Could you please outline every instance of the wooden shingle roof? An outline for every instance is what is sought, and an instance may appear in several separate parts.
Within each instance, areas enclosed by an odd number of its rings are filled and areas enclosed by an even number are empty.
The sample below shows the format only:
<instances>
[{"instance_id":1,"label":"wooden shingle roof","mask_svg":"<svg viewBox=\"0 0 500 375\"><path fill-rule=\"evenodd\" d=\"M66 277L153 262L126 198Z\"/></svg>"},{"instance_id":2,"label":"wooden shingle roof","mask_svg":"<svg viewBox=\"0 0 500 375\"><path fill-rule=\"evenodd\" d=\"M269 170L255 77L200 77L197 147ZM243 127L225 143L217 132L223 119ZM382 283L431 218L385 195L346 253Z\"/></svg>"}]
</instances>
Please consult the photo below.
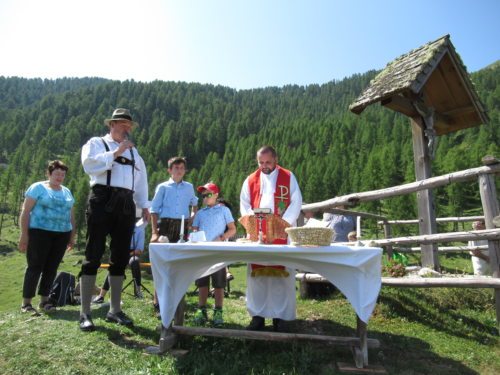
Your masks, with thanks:
<instances>
[{"instance_id":1,"label":"wooden shingle roof","mask_svg":"<svg viewBox=\"0 0 500 375\"><path fill-rule=\"evenodd\" d=\"M359 114L369 105L378 102L385 106L411 117L420 116L412 104L415 101L422 101L427 107L431 107L435 110L436 116L434 126L438 135L444 134L461 129L480 125L488 122L488 117L465 68L450 39L448 34L435 41L428 43L401 56L390 63L371 81L370 85L349 108L352 112Z\"/></svg>"}]
</instances>

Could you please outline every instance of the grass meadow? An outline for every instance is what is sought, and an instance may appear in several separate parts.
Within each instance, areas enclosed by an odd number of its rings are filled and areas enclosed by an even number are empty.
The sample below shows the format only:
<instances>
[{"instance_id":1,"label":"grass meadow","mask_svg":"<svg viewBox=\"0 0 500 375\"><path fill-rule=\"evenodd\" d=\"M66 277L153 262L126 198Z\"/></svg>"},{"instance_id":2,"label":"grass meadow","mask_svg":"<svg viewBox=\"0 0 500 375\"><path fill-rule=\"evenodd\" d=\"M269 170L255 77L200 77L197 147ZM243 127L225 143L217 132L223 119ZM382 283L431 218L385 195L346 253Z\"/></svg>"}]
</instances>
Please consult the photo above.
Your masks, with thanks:
<instances>
[{"instance_id":1,"label":"grass meadow","mask_svg":"<svg viewBox=\"0 0 500 375\"><path fill-rule=\"evenodd\" d=\"M132 297L132 286L123 294L123 310L135 320L132 329L105 322L107 306L94 306L93 317L98 330L91 333L80 333L77 322L79 314L79 306L64 306L53 314L34 317L20 313L22 281L26 263L24 255L18 252L16 246L18 231L13 225L3 227L0 245L0 374L267 374L340 374L336 362L354 363L349 349L316 343L281 343L235 339L195 337L183 338L179 347L188 351L184 354L148 355L144 349L151 345L157 345L159 340L158 321L154 315L150 296L140 300ZM369 349L370 363L383 366L388 374L500 374L500 342L496 328L493 294L489 289L402 289L383 287L378 304L368 325L369 337L381 340L381 348ZM290 327L291 332L354 336L355 314L347 300L339 292L314 299L297 299L298 318ZM235 279L231 284L231 294L225 300L224 316L227 328L242 329L250 322L245 307L245 264L237 264L230 267ZM441 256L442 265L448 272L471 273L470 257L465 254ZM82 252L74 251L66 255L60 269L77 275ZM187 296L186 325L191 325L197 298L193 285ZM153 291L151 275L143 271L143 284ZM103 282L105 270L98 273L98 283ZM418 258L412 258L412 263L418 263Z\"/></svg>"}]
</instances>

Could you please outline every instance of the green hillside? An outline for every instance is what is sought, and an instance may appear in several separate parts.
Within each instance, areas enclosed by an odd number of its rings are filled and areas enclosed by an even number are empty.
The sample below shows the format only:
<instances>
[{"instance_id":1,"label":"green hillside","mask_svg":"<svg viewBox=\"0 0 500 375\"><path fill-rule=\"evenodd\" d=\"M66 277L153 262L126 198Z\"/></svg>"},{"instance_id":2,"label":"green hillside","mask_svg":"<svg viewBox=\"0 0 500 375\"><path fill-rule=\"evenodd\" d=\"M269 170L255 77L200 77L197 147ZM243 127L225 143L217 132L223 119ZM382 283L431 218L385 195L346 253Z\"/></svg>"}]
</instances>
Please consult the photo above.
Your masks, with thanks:
<instances>
[{"instance_id":1,"label":"green hillside","mask_svg":"<svg viewBox=\"0 0 500 375\"><path fill-rule=\"evenodd\" d=\"M277 146L281 164L295 172L306 202L319 201L343 194L392 186L414 180L411 134L408 119L382 107L373 106L358 116L348 112L348 106L377 73L371 71L321 85L272 87L239 91L226 87L191 83L155 81L151 83L110 81L96 78L47 80L0 77L0 211L17 216L24 191L29 184L42 178L48 160L59 158L69 164L71 170L66 182L77 198L76 210L79 229L83 227L83 211L88 188L87 179L80 164L80 147L92 136L105 134L107 129L102 123L115 107L122 106L130 109L141 125L133 134L133 139L146 162L151 195L159 182L166 179L166 160L173 155L187 156L189 171L187 179L198 185L212 179L221 185L225 196L236 208L243 178L256 167L255 152L263 143ZM436 175L480 165L480 158L487 154L500 155L500 67L496 65L473 74L472 78L491 119L490 124L440 137L433 168ZM437 216L480 214L480 200L476 184L463 184L438 190ZM395 218L411 218L416 215L412 199L397 198L381 202L366 203L361 209Z\"/></svg>"},{"instance_id":2,"label":"green hillside","mask_svg":"<svg viewBox=\"0 0 500 375\"><path fill-rule=\"evenodd\" d=\"M245 176L256 167L255 150L263 144L274 144L278 149L281 164L295 172L306 202L313 202L352 192L383 188L414 180L410 125L407 119L379 106L371 106L359 117L348 111L348 106L377 73L372 71L322 85L273 87L240 91L220 86L167 82L120 82L96 78L47 80L0 77L0 296L0 374L338 374L337 362L353 363L349 349L316 343L288 343L199 337L183 338L181 347L189 351L156 356L145 355L144 348L158 343L160 336L149 298L140 301L123 292L124 309L135 321L135 328L121 327L105 322L106 307L94 307L93 313L98 329L92 334L82 335L77 325L79 306L65 306L53 315L33 317L19 313L25 256L15 250L18 233L17 219L25 188L34 181L41 180L48 160L61 158L71 169L65 183L76 196L76 214L81 246L85 232L84 211L89 182L80 164L80 147L92 136L106 134L105 120L117 106L129 107L141 125L133 134L133 139L145 160L149 174L150 196L158 183L166 179L166 160L173 155L187 156L189 165L188 180L198 185L212 179L221 185L225 195L237 210L240 188ZM424 289L383 287L369 325L369 337L380 340L382 347L369 350L370 364L384 366L388 374L498 374L500 367L500 351L493 295L489 289L436 288ZM478 166L486 153L500 157L500 67L497 63L471 75L491 120L487 125L440 137L433 166L435 175ZM298 319L291 325L291 332L351 336L355 330L356 316L350 305L340 292L328 296L297 300ZM436 192L438 216L481 214L477 183L451 185ZM235 275L230 294L224 303L226 328L243 329L250 321L245 306L246 267L242 264L233 264L230 271ZM397 218L415 218L414 199L396 198L363 204L360 209ZM471 275L472 267L468 253L441 255L442 270L451 274ZM66 255L60 269L76 274L80 268L82 248ZM186 326L191 326L198 298L192 285L187 296ZM148 288L153 288L151 275L143 271L143 281ZM410 264L418 264L419 256L409 255ZM101 271L98 276L100 284L106 274Z\"/></svg>"}]
</instances>

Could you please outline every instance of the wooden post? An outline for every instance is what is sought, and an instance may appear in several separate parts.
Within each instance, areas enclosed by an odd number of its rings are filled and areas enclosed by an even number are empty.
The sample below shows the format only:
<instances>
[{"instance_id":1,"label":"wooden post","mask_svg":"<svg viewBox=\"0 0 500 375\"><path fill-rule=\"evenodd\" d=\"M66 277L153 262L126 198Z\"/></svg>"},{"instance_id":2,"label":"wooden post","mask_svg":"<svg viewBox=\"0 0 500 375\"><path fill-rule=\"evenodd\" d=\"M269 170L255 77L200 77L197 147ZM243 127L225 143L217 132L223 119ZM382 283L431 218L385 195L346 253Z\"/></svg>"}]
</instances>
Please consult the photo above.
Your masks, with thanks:
<instances>
[{"instance_id":1,"label":"wooden post","mask_svg":"<svg viewBox=\"0 0 500 375\"><path fill-rule=\"evenodd\" d=\"M500 210L495 187L495 175L479 175L479 186L486 228L489 229L495 228L493 221L494 218L500 214ZM490 266L492 273L493 278L500 278L500 240L489 240L488 243L489 248ZM497 328L500 332L500 289L495 289L495 299L497 323Z\"/></svg>"},{"instance_id":2,"label":"wooden post","mask_svg":"<svg viewBox=\"0 0 500 375\"><path fill-rule=\"evenodd\" d=\"M363 322L357 315L357 322L356 333L360 340L360 347L354 347L354 355L355 363L357 368L362 368L368 366L368 356L367 333L367 323Z\"/></svg>"},{"instance_id":3,"label":"wooden post","mask_svg":"<svg viewBox=\"0 0 500 375\"><path fill-rule=\"evenodd\" d=\"M309 298L310 296L309 289L309 285L310 285L307 281L305 277L306 273L303 273L304 277L300 278L299 281L299 292L300 298L305 299Z\"/></svg>"},{"instance_id":4,"label":"wooden post","mask_svg":"<svg viewBox=\"0 0 500 375\"><path fill-rule=\"evenodd\" d=\"M413 143L415 174L417 182L431 177L431 160L428 145L428 140L424 133L425 126L420 118L412 118L411 123ZM433 196L431 189L417 192L417 198L419 225L419 233L420 235L437 233L436 219ZM427 244L422 246L421 264L425 267L430 267L436 270L440 270L437 248L437 244Z\"/></svg>"},{"instance_id":5,"label":"wooden post","mask_svg":"<svg viewBox=\"0 0 500 375\"><path fill-rule=\"evenodd\" d=\"M171 323L169 327L161 326L161 333L158 347L150 347L146 348L146 351L151 354L165 354L170 350L177 344L178 340L177 334L173 330ZM174 324L177 325L182 326L184 321L185 296L183 296L176 310L174 317Z\"/></svg>"},{"instance_id":6,"label":"wooden post","mask_svg":"<svg viewBox=\"0 0 500 375\"><path fill-rule=\"evenodd\" d=\"M185 296L183 296L176 310L174 317L174 324L177 325L182 326L184 322L185 301Z\"/></svg>"},{"instance_id":7,"label":"wooden post","mask_svg":"<svg viewBox=\"0 0 500 375\"><path fill-rule=\"evenodd\" d=\"M392 236L391 225L385 220L383 223L384 234L385 238L392 238ZM385 247L387 254L388 259L391 259L393 254L393 249L392 245L389 245Z\"/></svg>"}]
</instances>

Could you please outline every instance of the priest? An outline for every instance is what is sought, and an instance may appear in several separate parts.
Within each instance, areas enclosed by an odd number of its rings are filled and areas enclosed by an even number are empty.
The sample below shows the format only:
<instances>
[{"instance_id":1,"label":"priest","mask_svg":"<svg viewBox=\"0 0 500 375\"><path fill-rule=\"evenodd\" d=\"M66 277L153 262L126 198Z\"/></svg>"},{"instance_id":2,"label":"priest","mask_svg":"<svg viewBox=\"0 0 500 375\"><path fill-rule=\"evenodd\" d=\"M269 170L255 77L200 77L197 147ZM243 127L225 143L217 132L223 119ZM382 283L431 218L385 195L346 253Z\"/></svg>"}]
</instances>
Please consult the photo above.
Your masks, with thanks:
<instances>
[{"instance_id":1,"label":"priest","mask_svg":"<svg viewBox=\"0 0 500 375\"><path fill-rule=\"evenodd\" d=\"M257 152L258 169L246 178L241 189L240 200L240 209L242 217L254 215L254 209L270 209L273 216L263 220L263 233L269 233L266 221L272 222L274 227L278 227L280 223L284 223L288 226L296 226L296 221L300 214L302 203L302 195L296 179L292 172L278 165L278 158L275 149L271 146L263 146ZM247 271L247 309L252 318L247 330L263 330L265 326L265 318L272 318L274 331L281 332L286 331L286 321L294 320L296 316L295 271L280 265L265 265L249 264ZM287 238L283 235L268 235L264 238L264 242L276 244L287 244ZM276 228L277 232L284 233L283 228Z\"/></svg>"}]
</instances>

